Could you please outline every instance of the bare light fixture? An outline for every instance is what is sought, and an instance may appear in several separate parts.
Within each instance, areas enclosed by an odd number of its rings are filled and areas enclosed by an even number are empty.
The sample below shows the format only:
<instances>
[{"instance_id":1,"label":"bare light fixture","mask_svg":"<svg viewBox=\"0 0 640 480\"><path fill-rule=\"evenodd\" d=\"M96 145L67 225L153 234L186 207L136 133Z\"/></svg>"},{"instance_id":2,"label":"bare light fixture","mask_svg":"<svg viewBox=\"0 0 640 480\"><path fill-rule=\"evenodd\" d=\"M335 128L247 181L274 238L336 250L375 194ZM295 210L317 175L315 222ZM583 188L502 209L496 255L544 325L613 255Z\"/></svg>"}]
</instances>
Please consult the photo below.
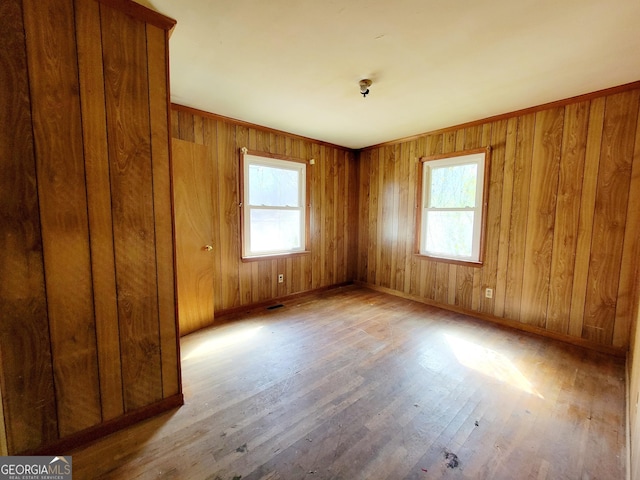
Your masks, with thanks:
<instances>
[{"instance_id":1,"label":"bare light fixture","mask_svg":"<svg viewBox=\"0 0 640 480\"><path fill-rule=\"evenodd\" d=\"M369 93L369 88L372 84L372 81L369 79L361 79L359 83L360 88L360 92L365 98Z\"/></svg>"}]
</instances>

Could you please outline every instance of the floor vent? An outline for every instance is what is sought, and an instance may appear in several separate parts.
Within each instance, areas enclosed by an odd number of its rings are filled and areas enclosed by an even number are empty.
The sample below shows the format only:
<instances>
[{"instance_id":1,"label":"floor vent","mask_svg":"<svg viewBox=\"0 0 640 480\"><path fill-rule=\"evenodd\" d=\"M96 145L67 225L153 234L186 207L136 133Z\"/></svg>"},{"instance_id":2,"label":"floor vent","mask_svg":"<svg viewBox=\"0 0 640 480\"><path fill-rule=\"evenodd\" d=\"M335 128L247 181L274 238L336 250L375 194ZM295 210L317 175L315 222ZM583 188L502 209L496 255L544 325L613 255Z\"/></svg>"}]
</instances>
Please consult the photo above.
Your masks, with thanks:
<instances>
[{"instance_id":1,"label":"floor vent","mask_svg":"<svg viewBox=\"0 0 640 480\"><path fill-rule=\"evenodd\" d=\"M280 308L285 306L282 304L278 304L274 305L267 307L268 310L272 310Z\"/></svg>"}]
</instances>

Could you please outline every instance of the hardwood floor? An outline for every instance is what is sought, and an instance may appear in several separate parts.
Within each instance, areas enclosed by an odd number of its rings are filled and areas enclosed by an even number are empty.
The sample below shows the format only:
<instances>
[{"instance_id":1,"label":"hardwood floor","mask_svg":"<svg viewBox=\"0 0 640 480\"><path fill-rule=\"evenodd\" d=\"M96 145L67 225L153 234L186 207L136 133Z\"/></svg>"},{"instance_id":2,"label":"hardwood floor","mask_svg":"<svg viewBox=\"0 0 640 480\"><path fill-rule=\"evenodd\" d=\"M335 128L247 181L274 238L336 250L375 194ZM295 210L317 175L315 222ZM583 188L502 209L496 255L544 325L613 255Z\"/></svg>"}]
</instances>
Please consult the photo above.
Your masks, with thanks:
<instances>
[{"instance_id":1,"label":"hardwood floor","mask_svg":"<svg viewBox=\"0 0 640 480\"><path fill-rule=\"evenodd\" d=\"M292 300L280 308L249 313L232 322L186 336L181 343L185 406L73 451L74 479L209 479L213 480L368 479L623 479L625 473L624 360L499 327L411 301L352 286Z\"/></svg>"}]
</instances>

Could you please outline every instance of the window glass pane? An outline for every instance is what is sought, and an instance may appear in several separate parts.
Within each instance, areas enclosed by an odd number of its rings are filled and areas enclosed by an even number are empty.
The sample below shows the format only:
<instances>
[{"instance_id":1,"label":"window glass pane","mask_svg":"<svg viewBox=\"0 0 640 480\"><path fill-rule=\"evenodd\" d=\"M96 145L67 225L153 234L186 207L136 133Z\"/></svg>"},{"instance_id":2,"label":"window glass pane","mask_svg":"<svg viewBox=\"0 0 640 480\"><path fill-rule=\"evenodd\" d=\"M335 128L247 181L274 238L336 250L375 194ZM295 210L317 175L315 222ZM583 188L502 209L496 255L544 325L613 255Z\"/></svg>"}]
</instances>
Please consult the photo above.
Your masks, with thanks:
<instances>
[{"instance_id":1,"label":"window glass pane","mask_svg":"<svg viewBox=\"0 0 640 480\"><path fill-rule=\"evenodd\" d=\"M299 206L299 199L300 175L298 170L284 169L253 164L249 166L249 201L250 205L281 206Z\"/></svg>"},{"instance_id":2,"label":"window glass pane","mask_svg":"<svg viewBox=\"0 0 640 480\"><path fill-rule=\"evenodd\" d=\"M431 180L429 202L429 207L436 208L454 208L475 207L477 168L477 163L472 164L454 165L431 168Z\"/></svg>"},{"instance_id":3,"label":"window glass pane","mask_svg":"<svg viewBox=\"0 0 640 480\"><path fill-rule=\"evenodd\" d=\"M428 211L427 215L426 238L425 246L426 250L429 254L440 254L444 256L455 257L470 257L472 254L474 211Z\"/></svg>"},{"instance_id":4,"label":"window glass pane","mask_svg":"<svg viewBox=\"0 0 640 480\"><path fill-rule=\"evenodd\" d=\"M254 253L282 251L287 250L300 249L302 245L301 240L301 215L300 211L268 209L252 209L250 213L251 231L251 241L250 250Z\"/></svg>"}]
</instances>

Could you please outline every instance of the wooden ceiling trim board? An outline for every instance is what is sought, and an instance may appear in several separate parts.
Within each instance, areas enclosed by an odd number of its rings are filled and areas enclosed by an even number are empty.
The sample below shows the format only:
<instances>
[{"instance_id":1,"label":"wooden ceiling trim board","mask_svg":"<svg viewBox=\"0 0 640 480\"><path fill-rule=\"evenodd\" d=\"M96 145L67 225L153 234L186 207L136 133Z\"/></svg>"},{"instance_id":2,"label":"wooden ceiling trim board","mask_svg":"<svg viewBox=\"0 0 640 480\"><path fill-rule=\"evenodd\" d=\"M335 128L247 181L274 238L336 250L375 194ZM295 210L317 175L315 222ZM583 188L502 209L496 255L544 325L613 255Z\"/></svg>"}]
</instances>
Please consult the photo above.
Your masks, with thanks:
<instances>
[{"instance_id":1,"label":"wooden ceiling trim board","mask_svg":"<svg viewBox=\"0 0 640 480\"><path fill-rule=\"evenodd\" d=\"M633 82L576 96L522 109L485 118L461 124L422 133L362 148L361 150L367 150L405 142L411 141L423 136L444 133L455 130L473 127L479 125L520 116L548 109L551 109L598 98L628 91L640 88L640 80Z\"/></svg>"},{"instance_id":2,"label":"wooden ceiling trim board","mask_svg":"<svg viewBox=\"0 0 640 480\"><path fill-rule=\"evenodd\" d=\"M195 108L174 103L172 103L171 107L173 111L190 113L196 115L215 120L220 120L240 126L246 127L261 131L278 135L284 135L291 138L326 146L332 148L336 148L354 153L359 150L343 146L295 134L267 127L209 112Z\"/></svg>"},{"instance_id":3,"label":"wooden ceiling trim board","mask_svg":"<svg viewBox=\"0 0 640 480\"><path fill-rule=\"evenodd\" d=\"M153 25L167 31L172 32L177 22L176 20L130 0L96 0L99 2L110 7L118 10L132 17L137 20Z\"/></svg>"}]
</instances>

